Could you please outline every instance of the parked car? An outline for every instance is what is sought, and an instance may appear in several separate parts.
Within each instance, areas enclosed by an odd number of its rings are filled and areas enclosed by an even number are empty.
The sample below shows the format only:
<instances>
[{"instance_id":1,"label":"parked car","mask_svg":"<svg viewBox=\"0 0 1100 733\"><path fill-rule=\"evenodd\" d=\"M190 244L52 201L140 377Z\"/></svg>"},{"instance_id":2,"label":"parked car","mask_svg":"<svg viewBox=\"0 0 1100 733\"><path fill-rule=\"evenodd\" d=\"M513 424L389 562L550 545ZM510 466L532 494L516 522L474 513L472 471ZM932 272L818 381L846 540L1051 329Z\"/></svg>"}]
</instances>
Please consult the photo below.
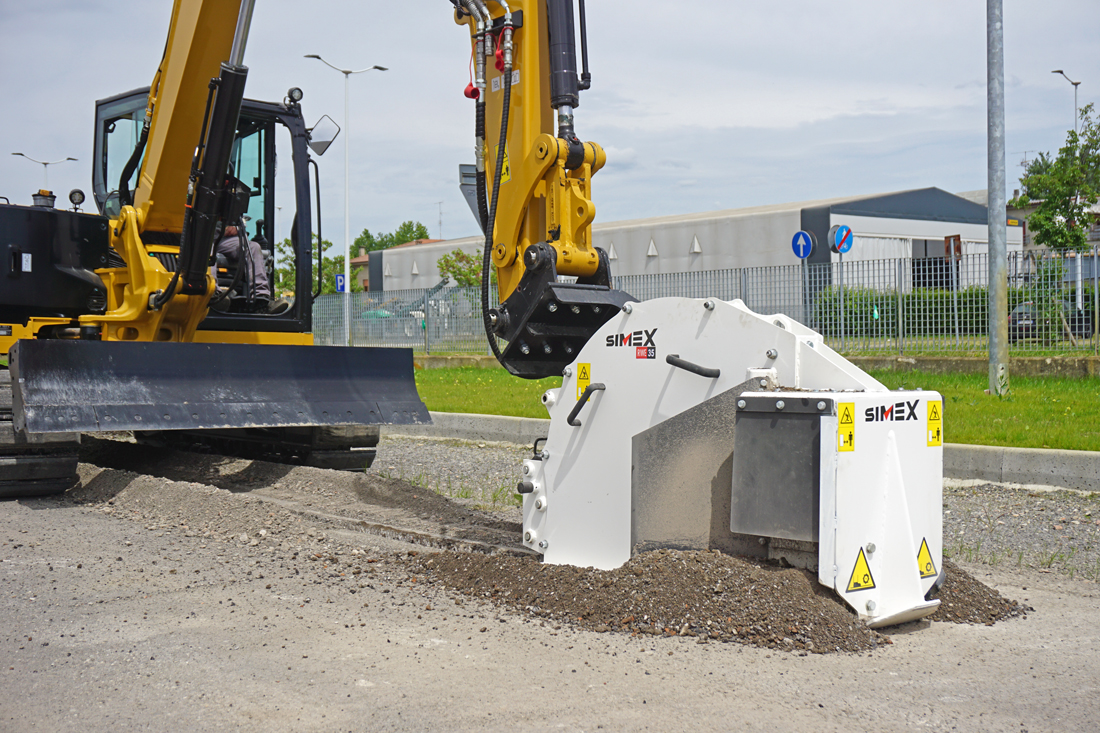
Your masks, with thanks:
<instances>
[{"instance_id":1,"label":"parked car","mask_svg":"<svg viewBox=\"0 0 1100 733\"><path fill-rule=\"evenodd\" d=\"M1058 316L1056 311L1044 313L1042 308L1032 301L1026 301L1016 306L1008 316L1008 335L1010 344L1022 339L1045 338L1055 341L1064 337L1066 324L1075 338L1089 338L1092 334L1092 314L1090 310L1075 309L1069 302L1061 301L1062 313L1065 319L1065 325Z\"/></svg>"}]
</instances>

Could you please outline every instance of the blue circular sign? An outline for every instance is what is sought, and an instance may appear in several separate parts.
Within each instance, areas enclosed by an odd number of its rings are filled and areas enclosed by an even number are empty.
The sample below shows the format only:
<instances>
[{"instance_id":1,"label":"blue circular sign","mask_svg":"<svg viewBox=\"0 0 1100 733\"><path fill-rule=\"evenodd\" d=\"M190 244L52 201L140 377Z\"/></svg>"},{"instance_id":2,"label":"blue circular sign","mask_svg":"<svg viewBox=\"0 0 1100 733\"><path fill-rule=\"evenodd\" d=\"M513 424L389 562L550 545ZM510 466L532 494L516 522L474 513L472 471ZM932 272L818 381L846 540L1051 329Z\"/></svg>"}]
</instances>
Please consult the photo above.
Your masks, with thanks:
<instances>
[{"instance_id":1,"label":"blue circular sign","mask_svg":"<svg viewBox=\"0 0 1100 733\"><path fill-rule=\"evenodd\" d=\"M835 251L842 254L847 252L851 249L854 242L854 235L850 227L843 225L832 227L830 247Z\"/></svg>"},{"instance_id":2,"label":"blue circular sign","mask_svg":"<svg viewBox=\"0 0 1100 733\"><path fill-rule=\"evenodd\" d=\"M792 249L795 255L800 259L805 259L812 255L816 248L816 239L812 233L804 231L798 231L794 236L792 240Z\"/></svg>"}]
</instances>

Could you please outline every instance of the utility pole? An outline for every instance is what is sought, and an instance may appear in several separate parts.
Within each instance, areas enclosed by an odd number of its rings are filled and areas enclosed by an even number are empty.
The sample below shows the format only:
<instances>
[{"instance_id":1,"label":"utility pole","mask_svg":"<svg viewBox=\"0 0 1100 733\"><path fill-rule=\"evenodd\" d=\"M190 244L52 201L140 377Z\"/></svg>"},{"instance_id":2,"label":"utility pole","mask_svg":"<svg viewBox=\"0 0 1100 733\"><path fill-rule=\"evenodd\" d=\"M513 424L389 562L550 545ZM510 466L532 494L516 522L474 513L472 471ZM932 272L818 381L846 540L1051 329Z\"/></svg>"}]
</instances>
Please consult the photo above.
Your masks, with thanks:
<instances>
[{"instance_id":1,"label":"utility pole","mask_svg":"<svg viewBox=\"0 0 1100 733\"><path fill-rule=\"evenodd\" d=\"M989 264L988 282L989 316L989 394L1005 397L1009 390L1007 312L1007 243L1005 155L1004 61L1002 0L987 0L987 139L988 199L987 209Z\"/></svg>"},{"instance_id":2,"label":"utility pole","mask_svg":"<svg viewBox=\"0 0 1100 733\"><path fill-rule=\"evenodd\" d=\"M439 239L443 240L442 233L442 225L443 217L442 210L443 200L438 202L439 210Z\"/></svg>"}]
</instances>

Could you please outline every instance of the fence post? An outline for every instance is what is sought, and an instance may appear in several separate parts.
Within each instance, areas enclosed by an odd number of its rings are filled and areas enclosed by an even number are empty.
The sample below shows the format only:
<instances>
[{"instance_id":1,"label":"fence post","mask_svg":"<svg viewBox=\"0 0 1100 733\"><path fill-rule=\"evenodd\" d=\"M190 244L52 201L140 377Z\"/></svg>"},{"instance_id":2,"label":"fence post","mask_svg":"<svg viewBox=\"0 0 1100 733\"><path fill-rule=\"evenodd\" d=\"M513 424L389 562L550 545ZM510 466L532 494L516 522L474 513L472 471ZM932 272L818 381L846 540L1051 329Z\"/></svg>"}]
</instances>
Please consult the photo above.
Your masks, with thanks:
<instances>
[{"instance_id":1,"label":"fence post","mask_svg":"<svg viewBox=\"0 0 1100 733\"><path fill-rule=\"evenodd\" d=\"M961 342L959 328L958 301L958 284L955 260L955 254L954 241L952 238L950 246L950 256L949 263L951 278L953 309L953 317L957 348L961 346Z\"/></svg>"},{"instance_id":2,"label":"fence post","mask_svg":"<svg viewBox=\"0 0 1100 733\"><path fill-rule=\"evenodd\" d=\"M1100 275L1098 275L1098 254L1100 254L1100 245L1094 245L1092 261L1093 281L1093 291L1094 311L1092 325L1092 331L1094 350L1094 357L1098 352L1098 336L1100 336L1100 302L1098 292L1098 284L1100 284Z\"/></svg>"},{"instance_id":3,"label":"fence post","mask_svg":"<svg viewBox=\"0 0 1100 733\"><path fill-rule=\"evenodd\" d=\"M430 345L429 312L430 314L428 292L426 291L424 295L424 317L422 323L424 333L425 353L426 355L430 355Z\"/></svg>"},{"instance_id":4,"label":"fence post","mask_svg":"<svg viewBox=\"0 0 1100 733\"><path fill-rule=\"evenodd\" d=\"M899 355L904 354L904 320L903 307L904 301L903 294L904 280L904 260L899 258L896 262L896 272L897 326L897 337L896 339Z\"/></svg>"}]
</instances>

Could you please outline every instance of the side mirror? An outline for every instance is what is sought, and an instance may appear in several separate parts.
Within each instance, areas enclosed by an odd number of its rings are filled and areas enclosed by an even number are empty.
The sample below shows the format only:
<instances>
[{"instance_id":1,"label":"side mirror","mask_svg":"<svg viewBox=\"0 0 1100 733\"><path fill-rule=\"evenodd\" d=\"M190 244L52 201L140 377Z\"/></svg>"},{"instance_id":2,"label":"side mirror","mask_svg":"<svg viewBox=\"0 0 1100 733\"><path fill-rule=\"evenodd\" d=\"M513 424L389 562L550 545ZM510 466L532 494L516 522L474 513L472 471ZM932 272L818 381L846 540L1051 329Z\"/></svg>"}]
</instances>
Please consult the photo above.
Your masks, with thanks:
<instances>
[{"instance_id":1,"label":"side mirror","mask_svg":"<svg viewBox=\"0 0 1100 733\"><path fill-rule=\"evenodd\" d=\"M309 138L308 146L319 156L322 156L339 134L341 129L328 115L324 115L315 125L307 130Z\"/></svg>"}]
</instances>

